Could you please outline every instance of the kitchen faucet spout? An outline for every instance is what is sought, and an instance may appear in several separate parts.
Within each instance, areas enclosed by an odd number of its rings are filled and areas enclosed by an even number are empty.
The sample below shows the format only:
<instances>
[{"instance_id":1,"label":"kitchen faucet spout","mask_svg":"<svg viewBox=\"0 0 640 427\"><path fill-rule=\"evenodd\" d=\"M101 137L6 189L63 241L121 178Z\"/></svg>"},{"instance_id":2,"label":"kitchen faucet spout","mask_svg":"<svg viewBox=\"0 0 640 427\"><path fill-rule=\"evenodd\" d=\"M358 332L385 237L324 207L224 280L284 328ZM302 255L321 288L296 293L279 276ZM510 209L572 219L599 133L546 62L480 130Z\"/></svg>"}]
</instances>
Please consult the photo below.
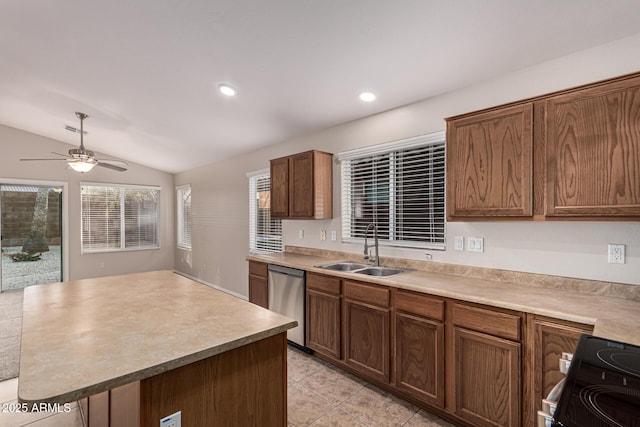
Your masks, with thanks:
<instances>
[{"instance_id":1,"label":"kitchen faucet spout","mask_svg":"<svg viewBox=\"0 0 640 427\"><path fill-rule=\"evenodd\" d=\"M369 223L365 231L364 254L364 259L367 260L370 258L368 245L367 238L368 233L370 228L373 228L374 232L374 244L375 252L374 265L379 268L379 251L378 236L378 232L377 227L375 223Z\"/></svg>"}]
</instances>

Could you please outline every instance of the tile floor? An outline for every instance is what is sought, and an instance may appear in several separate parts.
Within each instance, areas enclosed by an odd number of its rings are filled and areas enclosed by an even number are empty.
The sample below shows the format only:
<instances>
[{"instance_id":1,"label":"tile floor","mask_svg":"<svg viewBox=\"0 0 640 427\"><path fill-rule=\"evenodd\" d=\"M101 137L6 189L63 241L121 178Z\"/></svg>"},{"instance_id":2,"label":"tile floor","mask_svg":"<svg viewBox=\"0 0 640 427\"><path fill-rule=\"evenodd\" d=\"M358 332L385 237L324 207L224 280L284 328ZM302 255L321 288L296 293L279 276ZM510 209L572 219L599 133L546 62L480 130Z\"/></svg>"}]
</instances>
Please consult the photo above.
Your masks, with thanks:
<instances>
[{"instance_id":1,"label":"tile floor","mask_svg":"<svg viewBox=\"0 0 640 427\"><path fill-rule=\"evenodd\" d=\"M352 427L375 426L440 427L452 427L452 425L400 399L314 357L290 348L288 354L288 425L292 427L315 426L339 426ZM10 413L2 411L6 403L16 403L18 379L11 379L0 383L0 427L82 427L81 417L76 403L72 404L70 412L57 414L47 413Z\"/></svg>"}]
</instances>

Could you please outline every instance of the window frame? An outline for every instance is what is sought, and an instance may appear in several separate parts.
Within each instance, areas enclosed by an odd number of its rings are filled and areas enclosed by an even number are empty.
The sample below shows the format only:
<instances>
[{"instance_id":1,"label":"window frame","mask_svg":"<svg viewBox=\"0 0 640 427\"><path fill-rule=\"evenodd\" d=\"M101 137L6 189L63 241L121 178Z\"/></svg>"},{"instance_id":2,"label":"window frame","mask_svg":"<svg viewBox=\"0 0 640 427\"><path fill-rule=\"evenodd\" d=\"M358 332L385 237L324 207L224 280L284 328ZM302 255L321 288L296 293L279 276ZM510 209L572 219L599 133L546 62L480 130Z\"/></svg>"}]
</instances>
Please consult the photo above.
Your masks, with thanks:
<instances>
[{"instance_id":1,"label":"window frame","mask_svg":"<svg viewBox=\"0 0 640 427\"><path fill-rule=\"evenodd\" d=\"M107 183L85 182L80 182L80 211L81 215L80 228L80 238L81 254L108 253L129 252L161 249L160 227L161 219L161 196L162 194L160 186L139 185ZM97 249L86 249L83 237L84 222L83 201L83 187L98 187L120 189L120 248L105 249L103 248ZM125 216L126 207L125 200L126 190L154 190L158 192L156 227L157 245L140 247L126 247L126 214Z\"/></svg>"},{"instance_id":2,"label":"window frame","mask_svg":"<svg viewBox=\"0 0 640 427\"><path fill-rule=\"evenodd\" d=\"M442 164L437 167L442 167L443 181L443 186L437 201L442 203L442 222L437 221L428 223L442 226L442 235L438 237L438 242L407 240L392 240L379 238L379 246L439 250L446 250L446 139L444 131L433 133L347 151L339 153L336 157L341 164L341 206L342 242L360 244L364 243L364 237L352 237L352 211L351 188L346 189L346 185L351 185L351 161L371 159L375 156L390 155L388 192L389 202L389 219L387 225L391 238L392 234L391 230L395 229L396 213L395 186L396 178L394 169L397 165L397 160L393 158L398 152L438 145L443 149Z\"/></svg>"},{"instance_id":3,"label":"window frame","mask_svg":"<svg viewBox=\"0 0 640 427\"><path fill-rule=\"evenodd\" d=\"M176 186L176 222L177 226L176 235L176 248L189 251L192 250L193 224L193 218L192 214L193 210L192 204L192 189L191 184ZM185 233L185 227L187 226L185 222L185 208L183 192L188 189L189 191L190 204L189 211L188 231L189 239L188 243L184 240Z\"/></svg>"},{"instance_id":4,"label":"window frame","mask_svg":"<svg viewBox=\"0 0 640 427\"><path fill-rule=\"evenodd\" d=\"M284 251L284 245L282 231L282 219L276 218L271 218L269 209L269 220L272 224L275 220L278 225L275 227L279 229L279 247L275 248L270 247L271 245L262 248L258 247L258 232L257 228L258 214L258 206L257 181L258 179L268 177L270 183L270 169L268 168L256 171L247 173L247 177L249 181L249 253L259 253L276 253Z\"/></svg>"}]
</instances>

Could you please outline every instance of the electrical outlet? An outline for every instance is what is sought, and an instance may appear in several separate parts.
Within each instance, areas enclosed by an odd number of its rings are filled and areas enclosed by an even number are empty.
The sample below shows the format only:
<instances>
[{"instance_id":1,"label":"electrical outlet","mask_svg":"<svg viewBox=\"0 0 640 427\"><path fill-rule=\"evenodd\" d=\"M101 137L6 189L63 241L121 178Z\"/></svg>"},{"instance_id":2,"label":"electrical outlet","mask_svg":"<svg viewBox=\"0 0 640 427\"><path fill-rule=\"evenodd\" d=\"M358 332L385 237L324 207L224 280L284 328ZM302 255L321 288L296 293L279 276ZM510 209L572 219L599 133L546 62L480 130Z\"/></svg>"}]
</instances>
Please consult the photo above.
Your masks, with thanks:
<instances>
[{"instance_id":1,"label":"electrical outlet","mask_svg":"<svg viewBox=\"0 0 640 427\"><path fill-rule=\"evenodd\" d=\"M322 230L320 234L320 237L321 241L326 241L326 230Z\"/></svg>"},{"instance_id":2,"label":"electrical outlet","mask_svg":"<svg viewBox=\"0 0 640 427\"><path fill-rule=\"evenodd\" d=\"M456 251L463 251L464 249L464 237L462 236L456 236L454 239L454 247Z\"/></svg>"},{"instance_id":3,"label":"electrical outlet","mask_svg":"<svg viewBox=\"0 0 640 427\"><path fill-rule=\"evenodd\" d=\"M613 264L625 264L625 244L608 244L608 263Z\"/></svg>"},{"instance_id":4,"label":"electrical outlet","mask_svg":"<svg viewBox=\"0 0 640 427\"><path fill-rule=\"evenodd\" d=\"M467 239L468 247L467 245L467 250L473 252L480 252L482 253L484 249L484 245L483 238L472 237L468 237Z\"/></svg>"},{"instance_id":5,"label":"electrical outlet","mask_svg":"<svg viewBox=\"0 0 640 427\"><path fill-rule=\"evenodd\" d=\"M181 411L178 411L178 412L163 418L160 421L160 427L181 427Z\"/></svg>"},{"instance_id":6,"label":"electrical outlet","mask_svg":"<svg viewBox=\"0 0 640 427\"><path fill-rule=\"evenodd\" d=\"M105 263L104 262L100 262L100 267L101 269L105 267Z\"/></svg>"},{"instance_id":7,"label":"electrical outlet","mask_svg":"<svg viewBox=\"0 0 640 427\"><path fill-rule=\"evenodd\" d=\"M299 229L298 232L298 238L300 239L304 239L304 229Z\"/></svg>"},{"instance_id":8,"label":"electrical outlet","mask_svg":"<svg viewBox=\"0 0 640 427\"><path fill-rule=\"evenodd\" d=\"M331 241L336 241L337 239L337 234L336 230L332 230L331 233Z\"/></svg>"}]
</instances>

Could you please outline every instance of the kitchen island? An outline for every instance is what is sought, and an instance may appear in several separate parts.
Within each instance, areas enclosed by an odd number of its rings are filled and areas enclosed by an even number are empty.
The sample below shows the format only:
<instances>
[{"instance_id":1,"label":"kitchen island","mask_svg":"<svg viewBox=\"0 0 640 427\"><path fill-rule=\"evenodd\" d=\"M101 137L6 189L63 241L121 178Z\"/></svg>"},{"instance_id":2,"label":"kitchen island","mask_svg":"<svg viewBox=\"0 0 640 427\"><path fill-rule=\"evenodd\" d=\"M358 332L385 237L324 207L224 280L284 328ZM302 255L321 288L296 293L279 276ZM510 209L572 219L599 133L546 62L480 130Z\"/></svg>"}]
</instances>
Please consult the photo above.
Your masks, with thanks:
<instances>
[{"instance_id":1,"label":"kitchen island","mask_svg":"<svg viewBox=\"0 0 640 427\"><path fill-rule=\"evenodd\" d=\"M18 394L19 401L27 406L43 403L51 405L80 400L90 425L157 426L161 418L181 410L182 426L235 425L286 425L286 331L297 325L295 321L168 271L141 273L33 286L25 289Z\"/></svg>"}]
</instances>

